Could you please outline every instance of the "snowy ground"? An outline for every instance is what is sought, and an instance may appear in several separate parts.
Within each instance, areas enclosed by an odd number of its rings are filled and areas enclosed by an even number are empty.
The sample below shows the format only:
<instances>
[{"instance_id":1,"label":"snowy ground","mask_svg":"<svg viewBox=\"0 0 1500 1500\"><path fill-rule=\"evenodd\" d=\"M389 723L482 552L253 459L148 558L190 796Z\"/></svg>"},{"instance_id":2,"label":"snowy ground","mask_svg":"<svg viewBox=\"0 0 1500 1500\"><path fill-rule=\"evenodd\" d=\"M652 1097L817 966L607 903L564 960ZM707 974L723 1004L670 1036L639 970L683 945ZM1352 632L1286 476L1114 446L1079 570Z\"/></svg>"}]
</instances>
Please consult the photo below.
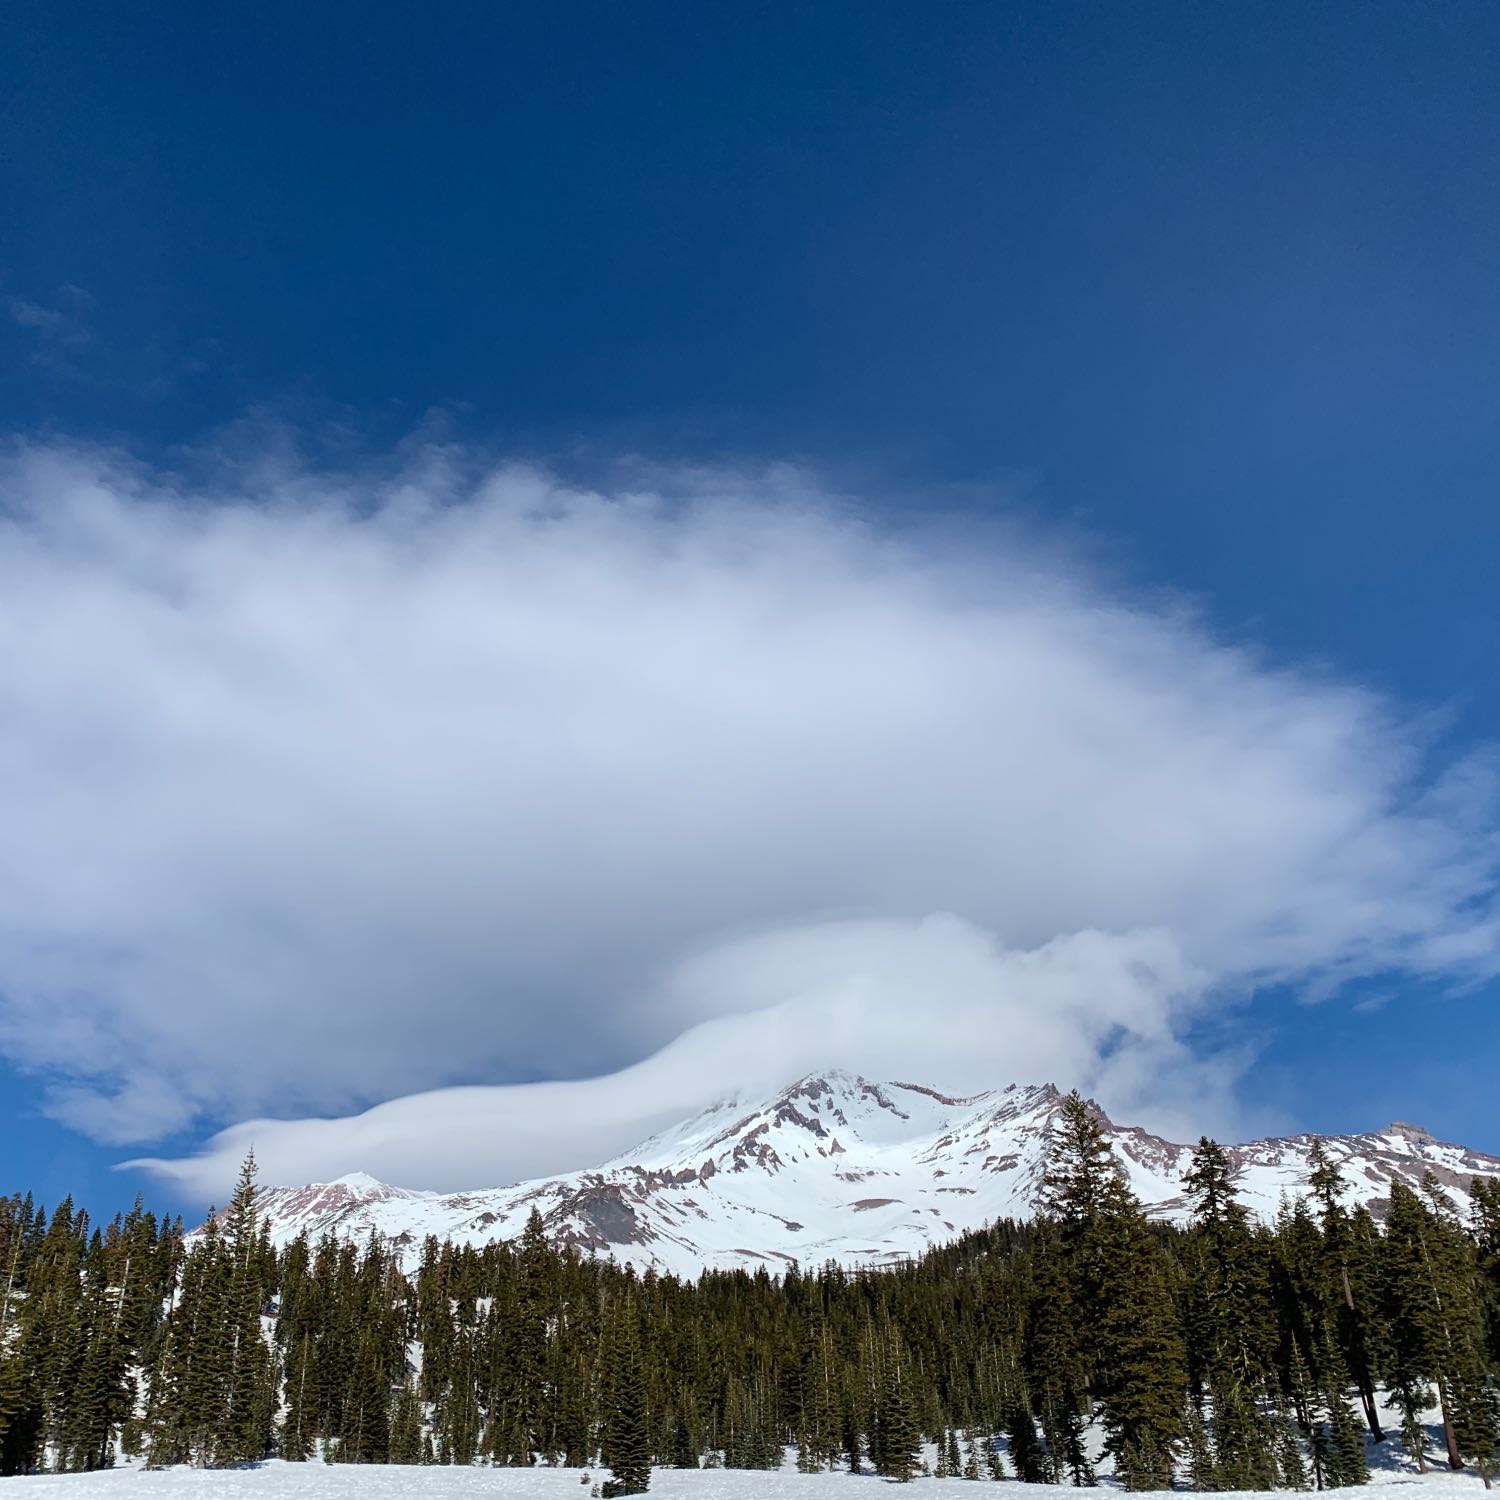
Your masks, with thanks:
<instances>
[{"instance_id":1,"label":"snowy ground","mask_svg":"<svg viewBox=\"0 0 1500 1500\"><path fill-rule=\"evenodd\" d=\"M253 1469L209 1472L186 1469L153 1472L127 1467L86 1475L41 1476L4 1481L6 1495L58 1494L61 1500L121 1500L128 1495L236 1500L368 1500L409 1496L417 1500L461 1500L482 1496L513 1496L520 1500L557 1500L561 1497L588 1497L597 1474L561 1469L418 1468L387 1466L333 1466L272 1461ZM776 1473L718 1470L689 1472L665 1470L654 1473L650 1493L661 1500L846 1500L894 1482L839 1473L805 1476L789 1470ZM1418 1485L1431 1500L1473 1500L1482 1490L1477 1476L1434 1474L1397 1477L1394 1482ZM960 1479L919 1479L906 1490L915 1497L960 1497L975 1500L983 1491L973 1482ZM1025 1489L1033 1500L1059 1500L1058 1486L1006 1484L1012 1496ZM1361 1491L1339 1492L1353 1497Z\"/></svg>"},{"instance_id":2,"label":"snowy ground","mask_svg":"<svg viewBox=\"0 0 1500 1500\"><path fill-rule=\"evenodd\" d=\"M589 1500L594 1487L609 1477L605 1469L342 1465L272 1461L256 1466L220 1472L182 1468L152 1471L132 1462L96 1474L31 1476L0 1481L0 1500L180 1500L388 1500L471 1500L492 1496L531 1500ZM843 1471L806 1475L797 1472L790 1448L781 1471L653 1469L650 1494L663 1500L853 1500L885 1493L893 1481ZM1364 1489L1335 1492L1351 1497L1394 1486L1414 1486L1410 1500L1482 1500L1483 1482L1470 1470L1454 1474L1445 1467L1441 1427L1427 1422L1429 1472L1421 1475L1395 1435L1380 1444L1365 1439L1371 1484ZM918 1500L984 1500L989 1494L1014 1500L1063 1500L1063 1486L1025 1485L1008 1478L998 1488L985 1481L920 1477L894 1492ZM1094 1430L1089 1435L1101 1481L1095 1496L1124 1500L1124 1492L1116 1487ZM1389 1433L1397 1431L1395 1412L1380 1398L1377 1412ZM937 1454L929 1444L924 1455L930 1467Z\"/></svg>"},{"instance_id":3,"label":"snowy ground","mask_svg":"<svg viewBox=\"0 0 1500 1500\"><path fill-rule=\"evenodd\" d=\"M409 1496L416 1500L468 1500L486 1496L513 1496L520 1500L587 1500L595 1482L607 1477L602 1471L543 1467L531 1469L371 1466L331 1466L321 1463L292 1464L276 1460L253 1468L206 1472L187 1468L150 1472L132 1464L90 1475L41 1476L4 1481L0 1494L18 1499L56 1495L57 1500L177 1500L177 1496L223 1500L383 1500ZM893 1482L841 1472L805 1476L789 1466L778 1472L713 1470L654 1470L650 1494L662 1500L847 1500L883 1492ZM1452 1474L1442 1467L1420 1476L1391 1442L1372 1450L1371 1486L1413 1485L1422 1491L1410 1500L1480 1500L1482 1483L1473 1473ZM1061 1500L1060 1487L1004 1481L1000 1490L963 1479L918 1479L903 1492L916 1500L982 1500L986 1494L1008 1494L1016 1500ZM1111 1494L1107 1478L1096 1493Z\"/></svg>"}]
</instances>

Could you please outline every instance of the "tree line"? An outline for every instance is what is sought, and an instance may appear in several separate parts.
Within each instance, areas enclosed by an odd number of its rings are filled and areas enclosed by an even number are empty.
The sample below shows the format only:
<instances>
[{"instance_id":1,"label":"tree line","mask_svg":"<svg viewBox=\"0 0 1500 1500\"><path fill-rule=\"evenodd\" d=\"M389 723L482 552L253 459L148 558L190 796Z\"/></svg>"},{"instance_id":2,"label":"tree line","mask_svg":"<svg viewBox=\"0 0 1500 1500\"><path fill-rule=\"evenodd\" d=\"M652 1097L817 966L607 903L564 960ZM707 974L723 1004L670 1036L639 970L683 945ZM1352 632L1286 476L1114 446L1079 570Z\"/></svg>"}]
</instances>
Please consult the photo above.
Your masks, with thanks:
<instances>
[{"instance_id":1,"label":"tree line","mask_svg":"<svg viewBox=\"0 0 1500 1500\"><path fill-rule=\"evenodd\" d=\"M298 1239L278 1251L256 1211L253 1161L248 1160L229 1208L194 1235L140 1207L101 1226L67 1199L48 1214L23 1195L0 1200L0 1474L98 1469L127 1454L155 1465L221 1466L273 1457L343 1463L565 1465L607 1468L606 1495L644 1492L653 1466L779 1468L790 1447L801 1470L847 1467L903 1479L922 1473L1093 1486L1099 1445L1128 1489L1301 1490L1363 1483L1368 1438L1403 1442L1418 1466L1472 1467L1490 1484L1500 1441L1500 1186L1477 1181L1464 1219L1430 1176L1419 1193L1396 1181L1383 1222L1342 1204L1338 1171L1317 1151L1306 1197L1285 1202L1274 1224L1257 1224L1238 1199L1229 1153L1205 1138L1183 1182L1192 1217L1184 1228L1148 1220L1086 1104L1075 1095L1063 1107L1034 1221L1001 1221L896 1268L707 1272L690 1281L554 1248L537 1214L517 1241L476 1247L428 1240L409 1275L390 1244Z\"/></svg>"}]
</instances>

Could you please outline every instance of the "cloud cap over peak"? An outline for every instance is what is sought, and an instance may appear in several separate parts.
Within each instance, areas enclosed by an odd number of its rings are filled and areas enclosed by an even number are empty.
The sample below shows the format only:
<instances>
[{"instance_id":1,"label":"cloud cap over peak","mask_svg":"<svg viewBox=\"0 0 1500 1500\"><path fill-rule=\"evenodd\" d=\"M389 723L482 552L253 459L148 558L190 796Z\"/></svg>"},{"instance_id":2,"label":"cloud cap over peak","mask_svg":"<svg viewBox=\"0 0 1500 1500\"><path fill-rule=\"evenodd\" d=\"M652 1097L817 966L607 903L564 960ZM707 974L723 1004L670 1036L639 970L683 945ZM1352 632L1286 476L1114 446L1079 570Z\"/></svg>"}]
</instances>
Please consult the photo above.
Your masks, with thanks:
<instances>
[{"instance_id":1,"label":"cloud cap over peak","mask_svg":"<svg viewBox=\"0 0 1500 1500\"><path fill-rule=\"evenodd\" d=\"M1430 770L1420 729L1378 696L1226 647L1192 616L1116 595L1063 556L1014 534L881 526L798 471L647 470L597 489L415 443L377 471L330 476L279 455L195 482L66 445L13 449L0 475L0 1046L13 1061L57 1076L56 1112L102 1139L142 1141L202 1119L341 1111L461 1081L615 1074L705 1026L739 1026L728 1058L743 1051L747 1014L833 1016L866 975L877 1062L918 1033L933 1037L932 1082L961 1087L985 1004L1012 1029L1024 1025L1042 966L1097 942L1133 998L1074 1002L1075 1082L1155 1045L1169 1059L1200 1008L1265 976L1320 984L1393 969L1460 978L1494 971L1495 822L1482 763ZM481 1181L516 1176L498 1138ZM923 1001L902 1022L890 975ZM1141 933L1158 945L1142 979Z\"/></svg>"}]
</instances>

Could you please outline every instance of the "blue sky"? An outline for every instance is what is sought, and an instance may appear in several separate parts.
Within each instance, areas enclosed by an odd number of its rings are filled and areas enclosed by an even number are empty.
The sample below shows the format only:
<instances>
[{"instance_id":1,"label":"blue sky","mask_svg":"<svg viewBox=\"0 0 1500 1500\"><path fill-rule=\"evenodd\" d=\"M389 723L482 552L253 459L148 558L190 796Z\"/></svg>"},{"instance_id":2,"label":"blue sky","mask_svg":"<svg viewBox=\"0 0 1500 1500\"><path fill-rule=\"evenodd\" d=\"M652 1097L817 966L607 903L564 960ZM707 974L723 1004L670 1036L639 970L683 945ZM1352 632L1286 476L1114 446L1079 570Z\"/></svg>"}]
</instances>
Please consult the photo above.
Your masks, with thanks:
<instances>
[{"instance_id":1,"label":"blue sky","mask_svg":"<svg viewBox=\"0 0 1500 1500\"><path fill-rule=\"evenodd\" d=\"M319 462L354 465L417 434L590 477L629 454L672 465L804 464L879 531L932 511L948 533L1014 526L1081 553L1133 598L1189 598L1213 637L1271 663L1373 690L1424 730L1431 764L1447 766L1500 740L1497 676L1500 434L1500 119L1492 105L1500 20L1484 5L840 5L682 8L650 4L547 7L266 5L252 17L182 5L14 8L0 59L6 113L0 254L0 414L14 437L70 449L102 442L130 452L157 479L214 461L250 473L278 432L316 433ZM1484 1081L1500 1061L1495 983L1478 972L1417 974L1397 963L1309 1006L1307 977L1277 976L1248 1006L1197 1017L1191 1036L1260 1047L1238 1090L1289 1125L1355 1129L1398 1115L1497 1150ZM107 1171L123 1144L48 1117L69 1078L57 1060L12 1045L0 1081L9 1182L116 1203L149 1179ZM574 1060L540 1044L480 1077L443 1063L386 1091L570 1073ZM328 1099L260 1090L252 1113L319 1114L380 1102L381 1084ZM202 1105L149 1146L171 1156L244 1115ZM602 1046L599 1067L634 1060Z\"/></svg>"}]
</instances>

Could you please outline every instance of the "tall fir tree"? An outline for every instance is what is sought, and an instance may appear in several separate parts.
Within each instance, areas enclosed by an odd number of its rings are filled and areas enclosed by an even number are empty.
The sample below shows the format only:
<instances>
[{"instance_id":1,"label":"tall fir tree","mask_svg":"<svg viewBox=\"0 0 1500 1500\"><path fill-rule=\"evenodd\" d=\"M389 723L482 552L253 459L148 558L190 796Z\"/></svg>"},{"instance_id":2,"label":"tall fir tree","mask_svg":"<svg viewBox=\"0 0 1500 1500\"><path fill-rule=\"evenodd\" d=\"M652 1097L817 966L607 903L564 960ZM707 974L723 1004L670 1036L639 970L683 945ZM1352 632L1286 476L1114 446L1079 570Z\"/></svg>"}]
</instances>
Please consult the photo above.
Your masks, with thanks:
<instances>
[{"instance_id":1,"label":"tall fir tree","mask_svg":"<svg viewBox=\"0 0 1500 1500\"><path fill-rule=\"evenodd\" d=\"M1188 1327L1187 1348L1190 1378L1206 1393L1213 1418L1214 1488L1226 1490L1264 1490L1276 1487L1276 1432L1269 1416L1270 1383L1274 1364L1275 1330L1271 1315L1267 1258L1250 1227L1248 1212L1239 1201L1228 1153L1216 1141L1201 1139L1183 1183L1193 1208L1193 1227L1186 1246Z\"/></svg>"},{"instance_id":2,"label":"tall fir tree","mask_svg":"<svg viewBox=\"0 0 1500 1500\"><path fill-rule=\"evenodd\" d=\"M1097 1404L1118 1477L1128 1490L1170 1488L1182 1432L1182 1399L1186 1381L1186 1356L1166 1258L1110 1151L1099 1117L1074 1091L1060 1109L1040 1205L1053 1217L1077 1298L1080 1320L1090 1333L1089 1392Z\"/></svg>"},{"instance_id":3,"label":"tall fir tree","mask_svg":"<svg viewBox=\"0 0 1500 1500\"><path fill-rule=\"evenodd\" d=\"M314 1455L318 1432L318 1417L320 1401L319 1366L314 1334L311 1326L305 1326L287 1361L284 1388L285 1413L281 1428L280 1456L289 1461L305 1461Z\"/></svg>"},{"instance_id":4,"label":"tall fir tree","mask_svg":"<svg viewBox=\"0 0 1500 1500\"><path fill-rule=\"evenodd\" d=\"M1116 1472L1124 1487L1131 1490L1170 1489L1182 1432L1182 1392L1186 1383L1186 1357L1172 1296L1170 1269L1162 1247L1148 1225L1140 1205L1117 1172L1096 1226L1100 1307L1096 1313L1099 1345L1099 1404L1106 1437L1105 1447L1115 1458Z\"/></svg>"},{"instance_id":5,"label":"tall fir tree","mask_svg":"<svg viewBox=\"0 0 1500 1500\"><path fill-rule=\"evenodd\" d=\"M1483 1308L1475 1249L1434 1180L1427 1179L1422 1197L1399 1181L1393 1182L1385 1243L1385 1284L1390 1326L1390 1380L1404 1413L1403 1428L1409 1443L1418 1438L1415 1414L1424 1403L1428 1382L1436 1390L1450 1468L1463 1468L1459 1402L1466 1388L1482 1384L1485 1373Z\"/></svg>"},{"instance_id":6,"label":"tall fir tree","mask_svg":"<svg viewBox=\"0 0 1500 1500\"><path fill-rule=\"evenodd\" d=\"M1355 1382L1367 1427L1376 1442L1385 1439L1375 1398L1374 1368L1378 1342L1367 1282L1371 1269L1368 1255L1363 1253L1369 1243L1359 1222L1352 1219L1340 1203L1344 1188L1342 1177L1331 1161L1321 1139L1314 1139L1309 1156L1313 1167L1308 1183L1321 1214L1326 1274L1332 1282L1336 1334L1342 1359Z\"/></svg>"},{"instance_id":7,"label":"tall fir tree","mask_svg":"<svg viewBox=\"0 0 1500 1500\"><path fill-rule=\"evenodd\" d=\"M633 1291L627 1290L612 1310L606 1368L601 1372L607 1389L604 1417L604 1458L612 1477L605 1487L606 1496L625 1496L646 1493L650 1483L649 1413L647 1407L638 1313Z\"/></svg>"}]
</instances>

